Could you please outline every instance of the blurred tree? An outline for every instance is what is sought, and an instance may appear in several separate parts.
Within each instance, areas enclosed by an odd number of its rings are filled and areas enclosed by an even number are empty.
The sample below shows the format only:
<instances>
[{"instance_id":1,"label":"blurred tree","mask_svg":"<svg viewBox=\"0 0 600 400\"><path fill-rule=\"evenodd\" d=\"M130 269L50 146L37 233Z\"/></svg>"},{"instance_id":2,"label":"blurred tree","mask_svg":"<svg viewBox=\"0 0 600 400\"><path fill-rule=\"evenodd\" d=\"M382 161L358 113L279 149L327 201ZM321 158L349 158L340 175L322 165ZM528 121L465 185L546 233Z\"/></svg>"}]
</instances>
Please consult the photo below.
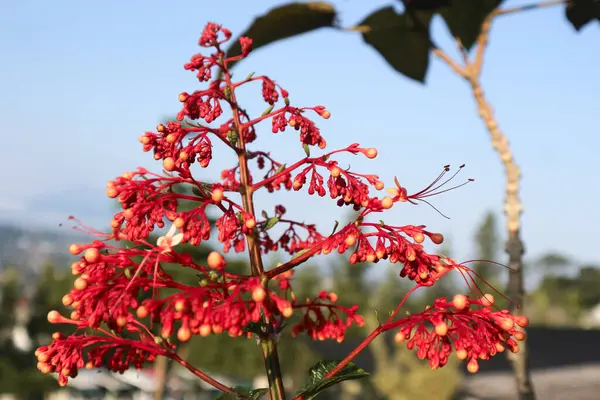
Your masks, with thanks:
<instances>
[{"instance_id":1,"label":"blurred tree","mask_svg":"<svg viewBox=\"0 0 600 400\"><path fill-rule=\"evenodd\" d=\"M31 351L41 345L47 344L52 333L57 331L57 327L48 323L46 316L49 309L56 309L62 312L67 312L61 302L62 295L71 289L74 278L64 269L59 269L48 263L36 283L37 287L31 299L23 296L23 284L16 269L5 271L0 289L0 310L2 317L0 321L0 393L10 393L18 399L36 400L44 398L46 392L56 389L57 385L56 380L49 376L40 374L36 367L37 361ZM18 348L12 340L11 335L15 326L24 324L23 328L28 335L31 342L30 348Z\"/></svg>"},{"instance_id":2,"label":"blurred tree","mask_svg":"<svg viewBox=\"0 0 600 400\"><path fill-rule=\"evenodd\" d=\"M500 271L497 265L485 261L496 261L497 256L500 245L499 234L498 236L496 217L492 211L486 213L481 223L478 228L475 236L475 240L477 248L477 259L482 261L476 262L473 268L477 274L490 283L493 284L497 283L498 276Z\"/></svg>"},{"instance_id":3,"label":"blurred tree","mask_svg":"<svg viewBox=\"0 0 600 400\"><path fill-rule=\"evenodd\" d=\"M587 310L599 304L600 304L600 266L596 265L585 265L580 267L578 276L577 277L577 288L579 296L579 304L582 309Z\"/></svg>"},{"instance_id":4,"label":"blurred tree","mask_svg":"<svg viewBox=\"0 0 600 400\"><path fill-rule=\"evenodd\" d=\"M536 260L534 265L540 269L545 272L562 272L564 273L567 268L572 265L571 259L565 255L555 252L547 253L543 255Z\"/></svg>"},{"instance_id":5,"label":"blurred tree","mask_svg":"<svg viewBox=\"0 0 600 400\"><path fill-rule=\"evenodd\" d=\"M469 85L480 116L485 125L493 147L499 157L505 172L504 190L505 194L504 207L506 218L506 241L505 248L509 261L510 270L507 291L513 302L510 307L514 313L521 313L524 298L523 257L525 250L521 235L521 216L523 208L520 197L521 170L515 159L507 137L501 129L481 84L482 67L492 25L495 20L504 16L545 7L560 6L564 8L565 16L577 31L594 21L600 21L600 8L595 0L550 0L514 7L503 7L504 0L402 0L400 9L394 5L386 5L373 11L355 26L341 27L338 18L338 11L333 4L321 1L299 2L285 2L252 21L248 29L240 35L252 38L254 50L274 42L324 28L330 28L348 32L360 32L364 42L375 50L388 65L407 78L424 83L427 75L430 57L436 56ZM519 354L506 353L514 371L519 399L535 399L529 371L526 341L521 343ZM431 23L435 16L441 17L447 27L460 58L453 57L437 44L431 33ZM242 45L235 39L227 51L227 57L240 54Z\"/></svg>"}]
</instances>

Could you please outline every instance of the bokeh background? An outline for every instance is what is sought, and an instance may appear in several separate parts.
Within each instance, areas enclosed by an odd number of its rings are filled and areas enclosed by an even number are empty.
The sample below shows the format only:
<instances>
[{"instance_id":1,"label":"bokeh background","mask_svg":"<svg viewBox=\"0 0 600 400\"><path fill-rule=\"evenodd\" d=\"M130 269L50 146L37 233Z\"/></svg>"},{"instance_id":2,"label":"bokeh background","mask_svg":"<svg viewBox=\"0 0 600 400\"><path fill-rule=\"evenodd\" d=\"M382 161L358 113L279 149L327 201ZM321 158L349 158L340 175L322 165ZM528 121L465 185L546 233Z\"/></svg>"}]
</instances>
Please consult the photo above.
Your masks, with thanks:
<instances>
[{"instance_id":1,"label":"bokeh background","mask_svg":"<svg viewBox=\"0 0 600 400\"><path fill-rule=\"evenodd\" d=\"M237 35L257 16L282 2L260 0L211 2L201 1L56 2L4 0L0 5L0 115L2 144L0 206L0 396L8 398L145 398L198 398L212 396L185 373L167 365L164 381L153 367L120 378L104 372L79 377L59 392L56 381L37 372L32 351L54 331L44 316L72 286L68 243L86 240L70 229L70 214L98 229L105 230L117 206L105 194L105 182L140 165L159 172L161 165L141 150L137 136L178 113L178 93L200 87L193 74L182 67L198 51L197 40L206 21L221 23ZM577 33L564 17L564 9L556 7L505 17L494 24L481 80L523 173L523 236L526 246L527 311L534 326L530 333L533 365L540 371L533 382L557 382L560 375L571 389L592 385L564 377L600 374L600 356L584 349L600 340L600 262L596 242L599 213L597 106L600 27L594 23ZM376 174L390 186L395 175L412 192L427 186L446 164L467 166L457 179L476 178L473 183L432 200L450 220L425 205L396 207L387 218L402 224L424 224L447 238L442 250L459 260L489 259L505 263L502 207L504 175L466 84L445 65L433 57L425 86L409 80L392 70L361 38L359 33L322 29L257 50L236 69L240 77L252 72L268 75L289 91L294 105L325 105L333 117L318 123L331 149L355 143L380 149L375 161L360 156L344 159L354 170ZM343 393L329 394L334 398L443 399L477 390L477 386L498 387L498 398L510 398L513 389L506 362L499 361L466 384L461 365L452 365L433 373L410 353L383 341L360 362L375 372L368 383L346 385ZM328 257L304 265L298 273L297 292L309 293L317 281L347 295L344 301L388 311L406 287L390 265L348 267L342 258ZM260 355L253 342L232 344L226 337L191 341L188 352L191 361L235 384L263 386ZM281 193L274 196L257 196L260 210L282 203L297 220L314 221L323 232L351 216L330 201L297 193ZM344 347L282 338L283 363L289 368L291 388L298 388L308 367L320 357L344 358ZM289 132L273 135L266 124L255 146L269 149L279 160L289 162L304 156L296 136ZM350 26L390 1L335 0L342 25ZM433 292L416 296L408 308L419 310L437 295L468 290L458 277ZM215 179L235 161L217 145L213 164L201 173L201 179ZM432 23L432 37L455 58L460 58L442 20L437 16ZM252 114L262 113L264 106L258 89L244 91L241 101ZM476 264L501 289L506 282L506 269ZM193 250L202 259L214 242ZM348 347L366 333L358 329L348 340ZM565 342L575 346L566 355L558 356ZM557 360L541 360L539 354L557 353ZM280 260L275 256L267 259L271 266ZM526 3L507 0L509 7Z\"/></svg>"}]
</instances>

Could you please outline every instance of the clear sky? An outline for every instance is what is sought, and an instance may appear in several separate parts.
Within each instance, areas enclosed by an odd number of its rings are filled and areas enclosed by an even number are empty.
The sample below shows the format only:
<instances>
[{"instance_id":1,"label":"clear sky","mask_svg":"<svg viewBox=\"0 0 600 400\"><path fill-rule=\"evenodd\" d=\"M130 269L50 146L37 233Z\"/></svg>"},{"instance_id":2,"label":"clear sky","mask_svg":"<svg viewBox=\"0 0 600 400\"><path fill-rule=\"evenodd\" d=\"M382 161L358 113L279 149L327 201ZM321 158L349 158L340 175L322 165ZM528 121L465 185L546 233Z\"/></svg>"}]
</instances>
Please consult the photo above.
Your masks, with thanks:
<instances>
[{"instance_id":1,"label":"clear sky","mask_svg":"<svg viewBox=\"0 0 600 400\"><path fill-rule=\"evenodd\" d=\"M234 1L66 1L3 0L0 4L0 55L0 113L2 146L0 206L0 220L16 222L27 227L49 227L55 230L71 213L102 229L112 215L111 203L104 195L106 181L138 166L159 167L149 154L143 153L137 139L142 132L152 129L163 116L178 112L177 94L200 87L193 74L182 69L185 62L198 51L197 40L206 21L221 23L237 34L256 16L278 3L272 0ZM488 209L502 215L503 171L479 119L468 86L440 61L433 59L425 87L396 74L375 51L365 45L359 34L325 29L258 50L238 68L239 77L254 71L269 75L289 91L295 106L326 105L333 115L329 121L317 120L331 149L355 142L381 149L377 160L354 157L347 160L356 171L379 174L390 186L394 174L413 192L427 185L445 165L468 164L463 178L474 177L475 183L435 199L433 203L452 219L446 221L429 207L397 207L387 219L406 224L425 224L449 237L459 260L473 255L472 240L474 229ZM566 21L562 7L503 17L494 24L482 78L485 90L494 106L502 129L507 133L523 171L524 233L529 257L556 250L572 256L575 262L598 262L596 237L599 225L598 130L600 42L599 24L589 26L578 34ZM325 231L344 214L331 201L297 194L280 196L275 202L284 202L298 219L317 220ZM304 156L296 135L290 132L273 138L268 126L257 145L268 144L276 157L287 163ZM370 12L394 1L336 1L343 25L354 25ZM457 56L442 19L435 18L432 31L437 42ZM198 175L214 177L232 162L219 147L214 167ZM260 112L264 108L258 87L243 96L250 111ZM509 6L524 2L506 1Z\"/></svg>"}]
</instances>

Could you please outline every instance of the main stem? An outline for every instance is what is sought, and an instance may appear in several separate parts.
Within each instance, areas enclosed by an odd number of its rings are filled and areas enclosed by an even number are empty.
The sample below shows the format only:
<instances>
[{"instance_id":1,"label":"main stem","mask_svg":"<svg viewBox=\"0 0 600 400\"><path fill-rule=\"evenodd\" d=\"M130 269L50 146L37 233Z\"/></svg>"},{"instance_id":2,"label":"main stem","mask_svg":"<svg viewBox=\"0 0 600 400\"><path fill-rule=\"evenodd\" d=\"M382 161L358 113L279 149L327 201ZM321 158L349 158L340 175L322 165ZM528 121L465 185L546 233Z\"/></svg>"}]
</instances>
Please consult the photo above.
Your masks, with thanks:
<instances>
[{"instance_id":1,"label":"main stem","mask_svg":"<svg viewBox=\"0 0 600 400\"><path fill-rule=\"evenodd\" d=\"M269 317L263 316L262 327L265 332L261 332L260 343L269 384L269 392L271 400L285 400L285 393L275 337L273 330L273 325ZM240 112L237 105L234 91L234 87L231 81L230 75L227 70L224 75L228 86L231 90L230 96L235 126L238 138L237 149L240 173L240 193L242 197L242 204L245 212L255 217L252 186L243 134L243 127L240 118ZM250 234L246 235L249 251L251 271L253 276L260 277L263 285L266 289L268 282L264 274L264 270L260 247L255 230Z\"/></svg>"},{"instance_id":2,"label":"main stem","mask_svg":"<svg viewBox=\"0 0 600 400\"><path fill-rule=\"evenodd\" d=\"M478 107L479 113L489 132L492 140L492 145L499 155L505 169L505 193L504 212L506 216L506 225L508 234L505 249L509 257L509 265L510 269L507 290L507 295L513 302L510 306L514 314L521 315L523 311L524 292L523 271L523 262L524 246L520 234L520 217L523 208L519 196L521 172L513 157L507 138L500 130L493 114L492 108L486 100L478 79L472 76L469 80ZM530 376L528 362L528 354L525 339L520 344L520 349L518 353L507 352L509 361L513 369L518 387L519 399L524 400L533 400L535 397Z\"/></svg>"},{"instance_id":3,"label":"main stem","mask_svg":"<svg viewBox=\"0 0 600 400\"><path fill-rule=\"evenodd\" d=\"M485 97L479 78L482 64L483 54L489 38L489 33L494 15L492 14L484 21L478 40L478 47L475 63L471 64L467 70L465 77L469 83L478 108L479 114L489 133L493 147L499 155L505 170L505 193L504 212L506 216L506 226L508 234L505 250L509 257L509 265L510 269L507 290L507 294L512 301L510 307L513 314L522 315L524 298L523 262L524 246L520 235L521 219L523 208L519 195L520 189L521 172L512 154L508 139L500 129L495 117L491 106ZM507 352L507 356L514 373L520 400L534 400L535 396L530 374L527 344L524 339L520 344L520 349L518 353Z\"/></svg>"}]
</instances>

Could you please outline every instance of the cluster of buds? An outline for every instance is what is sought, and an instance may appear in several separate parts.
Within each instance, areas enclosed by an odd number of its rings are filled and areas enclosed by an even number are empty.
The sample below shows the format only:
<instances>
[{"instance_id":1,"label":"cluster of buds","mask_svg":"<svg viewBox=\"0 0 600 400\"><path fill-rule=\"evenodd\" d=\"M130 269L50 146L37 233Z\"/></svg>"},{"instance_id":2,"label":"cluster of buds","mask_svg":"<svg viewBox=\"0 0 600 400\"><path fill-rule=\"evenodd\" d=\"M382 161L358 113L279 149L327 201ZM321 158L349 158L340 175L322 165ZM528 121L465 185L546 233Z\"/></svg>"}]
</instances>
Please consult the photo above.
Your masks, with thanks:
<instances>
[{"instance_id":1,"label":"cluster of buds","mask_svg":"<svg viewBox=\"0 0 600 400\"><path fill-rule=\"evenodd\" d=\"M518 341L524 340L526 335L522 328L528 327L528 318L521 316L512 316L508 310L493 310L494 298L491 294L487 294L478 299L471 299L464 295L458 294L450 301L444 298L437 299L431 307L421 313L412 315L389 325L400 326L395 337L396 342L400 343L405 342L408 349L417 348L417 356L422 359L428 359L431 368L436 369L445 365L453 349L457 358L461 360L467 360L467 368L469 372L476 373L479 369L478 360L487 360L498 353L504 352L507 348L515 354L518 350Z\"/></svg>"},{"instance_id":2,"label":"cluster of buds","mask_svg":"<svg viewBox=\"0 0 600 400\"><path fill-rule=\"evenodd\" d=\"M357 306L340 306L336 293L320 292L315 298L298 301L292 290L293 269L316 254L346 253L350 263L385 261L400 265L398 273L421 286L431 286L446 273L461 266L452 261L426 252L422 243L428 238L433 244L443 243L443 236L415 225L397 226L368 221L369 216L387 211L397 203L414 203L451 189L444 186L455 176L441 182L448 167L426 189L411 195L397 182L386 196L376 195L385 185L376 175L359 173L340 168L334 157L341 153L377 158L377 149L356 144L311 157L310 148L326 149L327 143L310 117L311 113L326 119L332 115L324 106L298 108L290 105L289 93L268 77L250 75L242 81L233 82L227 65L247 56L253 43L250 38L240 38L241 54L229 57L220 46L231 38L231 32L211 22L204 30L198 44L215 50L210 56L194 55L184 69L195 71L200 82L208 82L218 68L223 75L203 90L178 95L182 106L176 121L163 124L139 137L144 152L153 151L154 159L162 162L165 174L154 174L141 167L107 183L106 195L118 201L122 209L112 217L110 234L89 231L99 237L88 244L73 244L68 250L81 258L71 266L76 277L73 289L63 297L63 304L73 309L68 317L51 310L47 319L54 324L72 324L77 330L71 337L55 334L52 343L36 350L40 372L58 372L61 386L81 368L106 367L119 373L162 355L182 363L200 377L205 375L177 357L175 346L197 336L227 334L232 337L251 336L258 323L266 333L277 331L284 321L295 316L291 335L304 333L316 340L343 340L351 325L364 326ZM396 312L378 331L399 328L397 339L417 348L418 357L429 359L433 369L445 365L453 344L459 358L468 360L469 370L477 370L477 359L486 359L507 347L514 352L526 320L503 311L493 312L491 303L458 296L451 302L440 298L425 312L395 321ZM276 206L273 215L254 213L253 194L258 191L299 191L306 187L309 195L330 196L340 206L349 205L359 212L355 220L325 236L313 225L289 219L284 205ZM257 137L256 125L271 118L273 133L285 132L290 127L297 132L306 156L289 166L271 157L270 153L246 149ZM206 168L212 160L214 141L225 144L237 158L234 167L222 171L220 183L197 181L191 169L196 163ZM252 119L236 101L236 88L260 81L263 99L269 108L260 116ZM221 248L199 261L177 248L182 243L196 246L210 239L213 231L209 211L217 215L214 225ZM230 272L223 254L231 250L250 253L251 275ZM190 269L201 278L193 284L178 281L163 268L168 264ZM280 250L291 256L288 261L266 272L262 267L261 255ZM249 165L254 159L259 170L268 169L262 178L255 180ZM156 241L149 239L152 232L169 224L171 229ZM276 223L286 227L278 238L270 230ZM230 111L230 116L220 124L208 126ZM227 389L212 379L202 378L220 389ZM120 239L132 242L127 246L119 246ZM176 190L182 185L192 190Z\"/></svg>"}]
</instances>

